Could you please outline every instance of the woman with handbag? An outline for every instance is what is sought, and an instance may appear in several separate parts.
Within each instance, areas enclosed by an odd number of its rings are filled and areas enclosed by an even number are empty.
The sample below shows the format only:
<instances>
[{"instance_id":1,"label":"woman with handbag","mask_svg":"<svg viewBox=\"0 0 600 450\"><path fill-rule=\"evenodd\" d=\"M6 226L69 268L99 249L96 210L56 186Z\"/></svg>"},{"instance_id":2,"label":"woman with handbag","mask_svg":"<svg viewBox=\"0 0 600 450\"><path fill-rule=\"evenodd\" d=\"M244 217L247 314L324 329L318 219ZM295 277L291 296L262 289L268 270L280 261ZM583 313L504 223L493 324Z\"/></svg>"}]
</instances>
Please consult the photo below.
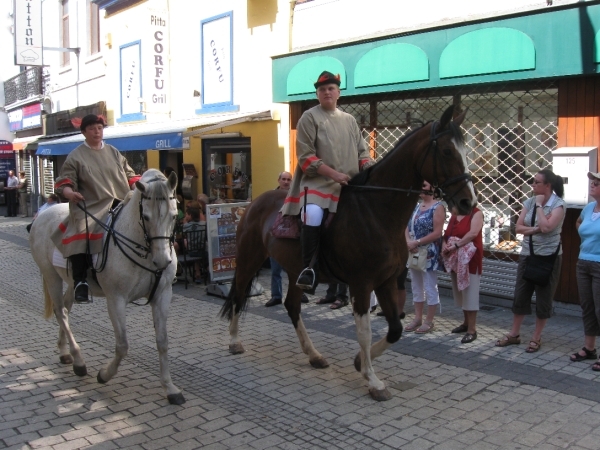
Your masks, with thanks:
<instances>
[{"instance_id":1,"label":"woman with handbag","mask_svg":"<svg viewBox=\"0 0 600 450\"><path fill-rule=\"evenodd\" d=\"M433 198L433 193L420 193L421 201L416 207L405 232L409 254L408 266L410 270L415 316L411 323L404 330L408 332L414 332L419 334L428 333L434 329L434 317L437 305L440 303L437 282L437 270L441 269L440 259L443 227L445 220L445 207L438 201ZM425 180L421 188L425 191L431 191L431 185ZM428 307L425 321L423 320L424 304L426 300Z\"/></svg>"},{"instance_id":2,"label":"woman with handbag","mask_svg":"<svg viewBox=\"0 0 600 450\"><path fill-rule=\"evenodd\" d=\"M548 318L552 316L552 303L559 279L562 260L561 233L566 210L563 198L564 193L563 178L544 168L535 175L532 186L534 197L525 200L516 225L516 232L524 236L521 252L519 257L513 307L513 324L510 332L496 341L496 346L502 347L520 344L520 328L525 316L531 314L531 301L534 291L536 295L536 315L535 330L526 350L529 354L536 352L541 348L541 335Z\"/></svg>"},{"instance_id":3,"label":"woman with handbag","mask_svg":"<svg viewBox=\"0 0 600 450\"><path fill-rule=\"evenodd\" d=\"M573 363L585 360L599 358L595 347L596 336L600 336L600 219L600 173L587 172L590 180L589 194L595 201L588 204L582 211L576 223L576 227L581 239L579 258L576 267L576 272L584 329L584 347L579 352L572 354L570 358ZM592 371L600 371L600 359L592 365Z\"/></svg>"},{"instance_id":4,"label":"woman with handbag","mask_svg":"<svg viewBox=\"0 0 600 450\"><path fill-rule=\"evenodd\" d=\"M470 215L459 215L456 208L452 208L452 214L444 236L445 242L442 252L446 269L451 274L452 288L455 305L463 309L464 319L463 323L452 330L452 333L466 333L460 343L470 343L477 339L476 324L476 316L479 309L479 289L482 271L483 259L483 242L482 238L483 214L476 206ZM447 260L454 264L446 264Z\"/></svg>"}]
</instances>

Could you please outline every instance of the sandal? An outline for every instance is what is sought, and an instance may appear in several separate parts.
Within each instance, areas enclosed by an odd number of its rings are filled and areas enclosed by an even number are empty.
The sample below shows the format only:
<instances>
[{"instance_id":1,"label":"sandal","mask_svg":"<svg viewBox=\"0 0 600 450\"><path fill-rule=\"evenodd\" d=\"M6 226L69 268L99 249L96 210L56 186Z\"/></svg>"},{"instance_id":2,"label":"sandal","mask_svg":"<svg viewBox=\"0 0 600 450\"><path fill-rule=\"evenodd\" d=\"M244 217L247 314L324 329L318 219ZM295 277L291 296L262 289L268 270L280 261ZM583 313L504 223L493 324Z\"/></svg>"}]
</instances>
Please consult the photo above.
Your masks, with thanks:
<instances>
[{"instance_id":1,"label":"sandal","mask_svg":"<svg viewBox=\"0 0 600 450\"><path fill-rule=\"evenodd\" d=\"M600 360L599 360L591 366L592 370L598 372L600 372Z\"/></svg>"},{"instance_id":2,"label":"sandal","mask_svg":"<svg viewBox=\"0 0 600 450\"><path fill-rule=\"evenodd\" d=\"M477 339L477 332L472 333L474 334L468 333L466 333L464 337L461 339L461 343L466 344L466 343L470 343Z\"/></svg>"},{"instance_id":3,"label":"sandal","mask_svg":"<svg viewBox=\"0 0 600 450\"><path fill-rule=\"evenodd\" d=\"M335 302L336 299L334 297L330 298L326 297L323 297L318 300L317 300L316 304L322 305L323 304L327 304Z\"/></svg>"},{"instance_id":4,"label":"sandal","mask_svg":"<svg viewBox=\"0 0 600 450\"><path fill-rule=\"evenodd\" d=\"M507 334L502 338L497 340L495 346L499 347L503 347L511 345L517 345L521 344L520 335L515 336L511 336Z\"/></svg>"},{"instance_id":5,"label":"sandal","mask_svg":"<svg viewBox=\"0 0 600 450\"><path fill-rule=\"evenodd\" d=\"M422 325L414 331L416 332L414 333L421 334L425 334L431 332L434 328L435 326L433 322L430 322L424 321Z\"/></svg>"},{"instance_id":6,"label":"sandal","mask_svg":"<svg viewBox=\"0 0 600 450\"><path fill-rule=\"evenodd\" d=\"M581 356L581 352L577 352L571 355L570 360L573 362L579 362L584 360L593 359L597 359L597 353L596 349L590 350L592 351L588 350L585 346L581 350L586 354Z\"/></svg>"},{"instance_id":7,"label":"sandal","mask_svg":"<svg viewBox=\"0 0 600 450\"><path fill-rule=\"evenodd\" d=\"M336 310L334 309L339 309L348 305L348 301L347 299L343 300L344 299L337 298L330 307L330 309Z\"/></svg>"},{"instance_id":8,"label":"sandal","mask_svg":"<svg viewBox=\"0 0 600 450\"><path fill-rule=\"evenodd\" d=\"M407 332L412 332L422 325L422 323L420 320L414 319L413 319L411 323L404 328L404 331Z\"/></svg>"},{"instance_id":9,"label":"sandal","mask_svg":"<svg viewBox=\"0 0 600 450\"><path fill-rule=\"evenodd\" d=\"M541 339L537 341L532 339L529 343L529 344L526 350L524 350L528 353L534 353L538 351L541 347Z\"/></svg>"}]
</instances>

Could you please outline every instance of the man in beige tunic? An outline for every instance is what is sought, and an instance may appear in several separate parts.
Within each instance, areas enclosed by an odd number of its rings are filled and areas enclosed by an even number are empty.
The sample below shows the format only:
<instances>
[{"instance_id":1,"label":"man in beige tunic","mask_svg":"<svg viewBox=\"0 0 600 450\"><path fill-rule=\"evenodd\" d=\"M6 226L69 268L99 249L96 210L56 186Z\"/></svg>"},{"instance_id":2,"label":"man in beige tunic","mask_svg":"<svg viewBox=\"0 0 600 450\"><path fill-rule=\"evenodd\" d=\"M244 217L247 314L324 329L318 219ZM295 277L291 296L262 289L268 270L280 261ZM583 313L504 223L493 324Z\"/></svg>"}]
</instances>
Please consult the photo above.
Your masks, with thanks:
<instances>
[{"instance_id":1,"label":"man in beige tunic","mask_svg":"<svg viewBox=\"0 0 600 450\"><path fill-rule=\"evenodd\" d=\"M298 162L291 187L282 209L283 215L296 215L302 212L303 225L301 235L303 261L306 268L302 271L296 284L302 289L311 291L316 284L317 278L315 272L309 266L318 246L320 235L320 228L325 208L331 213L336 212L342 185L346 185L352 176L374 163L369 152L355 119L350 115L337 109L337 102L340 96L340 77L324 70L314 85L319 104L305 112L298 122L296 148ZM305 187L308 187L306 215L303 210Z\"/></svg>"},{"instance_id":2,"label":"man in beige tunic","mask_svg":"<svg viewBox=\"0 0 600 450\"><path fill-rule=\"evenodd\" d=\"M103 230L96 222L88 217L87 224L90 233L86 233L86 215L76 204L85 205L88 212L102 221L115 200L123 200L132 186L139 178L117 149L103 141L104 117L91 114L82 119L80 129L85 138L85 142L73 150L68 156L55 183L55 190L69 201L69 216L52 235L52 240L64 257L68 257L71 263L75 290L75 302L80 303L89 303L87 277L88 263L87 246L89 240L90 254L100 253L102 248Z\"/></svg>"}]
</instances>

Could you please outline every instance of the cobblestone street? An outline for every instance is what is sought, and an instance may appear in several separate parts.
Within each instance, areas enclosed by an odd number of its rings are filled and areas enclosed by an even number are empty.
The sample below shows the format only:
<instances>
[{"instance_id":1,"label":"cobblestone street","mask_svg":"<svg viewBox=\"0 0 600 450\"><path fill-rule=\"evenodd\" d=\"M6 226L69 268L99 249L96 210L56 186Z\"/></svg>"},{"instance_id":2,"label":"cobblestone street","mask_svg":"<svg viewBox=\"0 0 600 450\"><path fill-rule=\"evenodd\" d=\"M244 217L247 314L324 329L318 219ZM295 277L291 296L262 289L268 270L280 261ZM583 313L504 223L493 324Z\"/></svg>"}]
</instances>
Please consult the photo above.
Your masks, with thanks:
<instances>
[{"instance_id":1,"label":"cobblestone street","mask_svg":"<svg viewBox=\"0 0 600 450\"><path fill-rule=\"evenodd\" d=\"M246 353L230 356L227 323L216 316L223 300L206 295L204 285L176 283L169 319L169 353L172 380L182 390L187 402L181 406L169 405L158 380L159 369L150 307L129 306L127 312L129 351L116 376L104 386L95 380L98 372L114 354L114 336L104 300L96 298L92 305L75 305L69 321L86 359L89 374L83 378L74 375L71 367L60 364L57 350L58 326L54 318L46 322L43 317L43 296L39 273L30 253L25 226L30 220L0 218L1 266L0 303L0 448L61 450L85 448L102 449L349 449L599 449L600 433L600 373L590 370L591 362L569 363L569 355L583 346L582 320L574 314L558 314L548 321L540 351L530 355L524 351L533 330L533 317L526 318L520 346L496 348L493 342L510 328L512 312L499 306L488 306L478 314L478 338L473 344L460 344L461 335L449 333L463 317L450 298L444 297L434 332L424 335L404 333L401 340L373 364L378 377L385 382L394 398L378 404L369 397L366 381L354 370L353 359L358 350L354 321L349 307L333 310L315 303L316 295L303 308L302 318L316 347L331 364L327 369L313 369L302 351L284 306L263 307L269 297L270 271L262 270L260 280L266 292L250 299L247 313L240 322L240 334ZM386 321L372 314L373 340L385 335ZM407 321L412 318L412 306L408 307Z\"/></svg>"}]
</instances>

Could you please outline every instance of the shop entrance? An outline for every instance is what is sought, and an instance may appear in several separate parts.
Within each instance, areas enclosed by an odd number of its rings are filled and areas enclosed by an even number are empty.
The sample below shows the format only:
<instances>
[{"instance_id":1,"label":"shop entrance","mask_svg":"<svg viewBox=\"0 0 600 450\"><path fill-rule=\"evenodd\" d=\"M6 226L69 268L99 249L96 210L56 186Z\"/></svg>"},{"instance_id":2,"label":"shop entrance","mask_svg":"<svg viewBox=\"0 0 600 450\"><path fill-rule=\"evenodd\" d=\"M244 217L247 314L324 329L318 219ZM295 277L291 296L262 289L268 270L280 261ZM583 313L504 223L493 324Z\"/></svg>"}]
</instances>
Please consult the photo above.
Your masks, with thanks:
<instances>
[{"instance_id":1,"label":"shop entrance","mask_svg":"<svg viewBox=\"0 0 600 450\"><path fill-rule=\"evenodd\" d=\"M233 139L206 139L202 141L203 175L203 192L207 193L211 203L231 203L251 200L251 151L250 138L235 138Z\"/></svg>"}]
</instances>

